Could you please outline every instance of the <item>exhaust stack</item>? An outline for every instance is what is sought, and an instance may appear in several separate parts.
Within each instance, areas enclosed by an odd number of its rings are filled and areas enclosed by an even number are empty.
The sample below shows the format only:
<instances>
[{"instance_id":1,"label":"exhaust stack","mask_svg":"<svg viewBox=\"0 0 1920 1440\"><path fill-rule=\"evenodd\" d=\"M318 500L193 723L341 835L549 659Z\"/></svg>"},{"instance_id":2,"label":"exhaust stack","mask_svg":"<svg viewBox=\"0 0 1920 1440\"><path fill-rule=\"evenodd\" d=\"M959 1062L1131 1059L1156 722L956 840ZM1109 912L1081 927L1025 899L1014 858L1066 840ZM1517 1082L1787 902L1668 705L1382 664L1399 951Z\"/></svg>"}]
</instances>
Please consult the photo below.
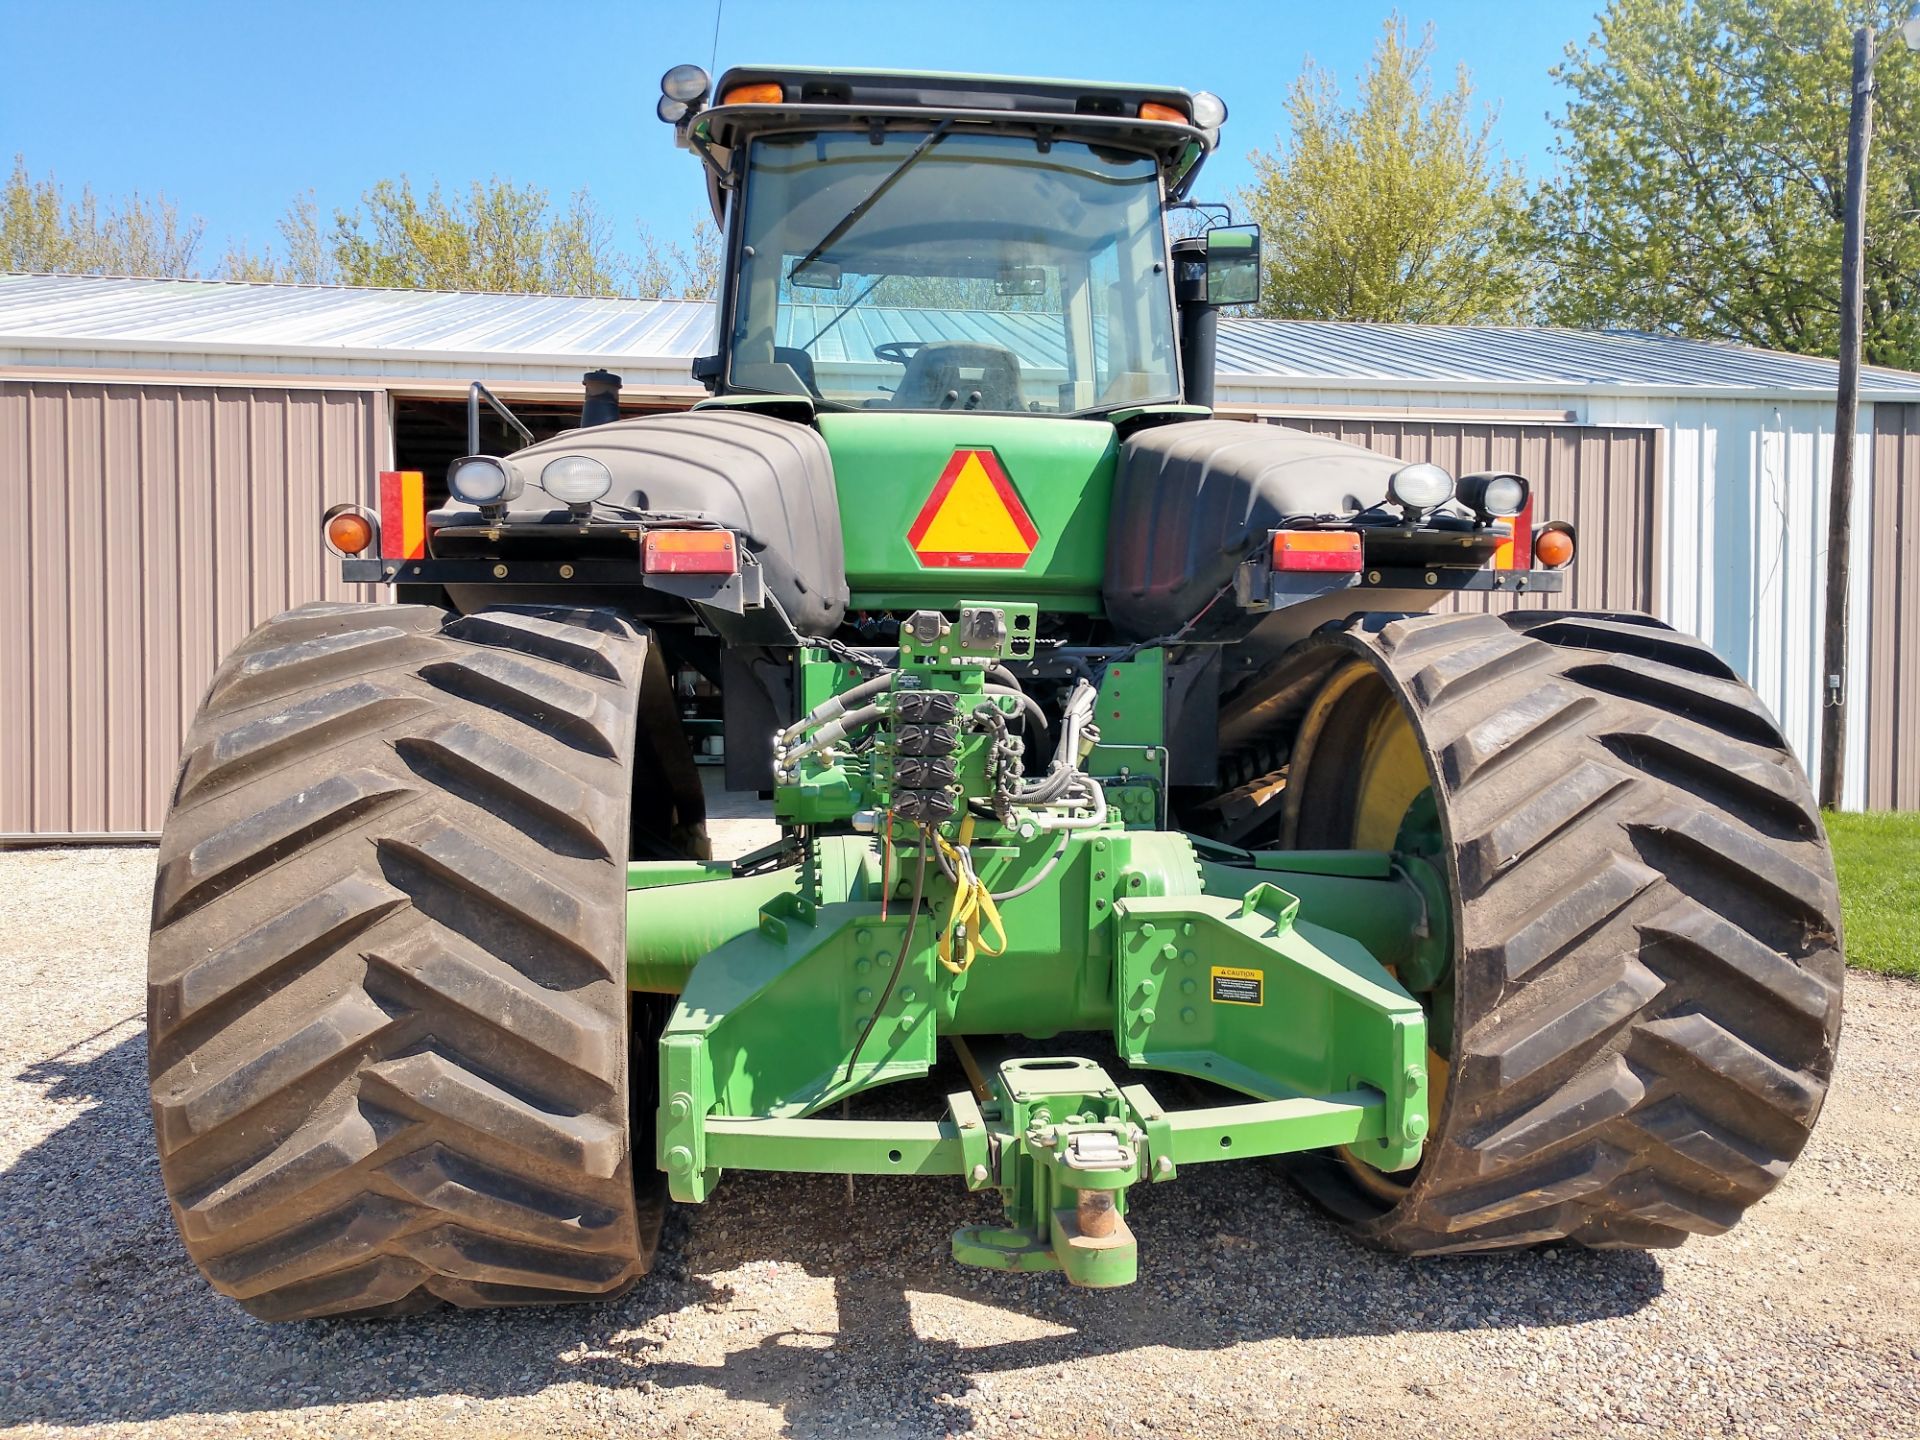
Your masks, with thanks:
<instances>
[{"instance_id":1,"label":"exhaust stack","mask_svg":"<svg viewBox=\"0 0 1920 1440\"><path fill-rule=\"evenodd\" d=\"M582 429L612 422L620 418L619 399L623 381L618 374L605 370L593 370L583 376L584 395L580 423Z\"/></svg>"}]
</instances>

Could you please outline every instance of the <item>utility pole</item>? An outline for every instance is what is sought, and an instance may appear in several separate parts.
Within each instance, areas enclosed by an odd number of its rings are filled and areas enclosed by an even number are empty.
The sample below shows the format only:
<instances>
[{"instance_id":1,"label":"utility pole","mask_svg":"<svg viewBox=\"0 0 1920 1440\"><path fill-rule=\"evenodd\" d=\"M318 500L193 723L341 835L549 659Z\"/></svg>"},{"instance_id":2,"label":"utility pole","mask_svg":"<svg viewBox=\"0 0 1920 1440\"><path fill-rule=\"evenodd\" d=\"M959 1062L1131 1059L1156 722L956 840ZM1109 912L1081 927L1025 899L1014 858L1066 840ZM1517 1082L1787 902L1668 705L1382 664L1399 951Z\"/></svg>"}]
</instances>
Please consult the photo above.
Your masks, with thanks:
<instances>
[{"instance_id":1,"label":"utility pole","mask_svg":"<svg viewBox=\"0 0 1920 1440\"><path fill-rule=\"evenodd\" d=\"M1819 798L1822 808L1837 809L1841 803L1845 761L1851 526L1862 324L1866 170L1870 140L1875 37L1871 26L1855 31L1843 242L1838 383L1827 546L1825 619L1822 664L1824 673Z\"/></svg>"}]
</instances>

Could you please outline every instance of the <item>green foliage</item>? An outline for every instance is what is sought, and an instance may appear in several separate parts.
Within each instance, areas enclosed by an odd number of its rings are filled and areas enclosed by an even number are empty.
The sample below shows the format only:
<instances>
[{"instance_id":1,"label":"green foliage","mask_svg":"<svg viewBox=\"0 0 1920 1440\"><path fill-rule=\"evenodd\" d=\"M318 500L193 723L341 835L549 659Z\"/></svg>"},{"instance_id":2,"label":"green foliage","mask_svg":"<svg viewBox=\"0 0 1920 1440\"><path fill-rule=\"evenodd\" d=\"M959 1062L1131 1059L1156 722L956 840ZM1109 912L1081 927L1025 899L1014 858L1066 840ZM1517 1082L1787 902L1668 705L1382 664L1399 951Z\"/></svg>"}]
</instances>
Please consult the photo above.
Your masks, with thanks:
<instances>
[{"instance_id":1,"label":"green foliage","mask_svg":"<svg viewBox=\"0 0 1920 1440\"><path fill-rule=\"evenodd\" d=\"M0 270L143 276L190 276L205 226L198 218L181 218L177 206L163 194L147 199L137 191L119 203L102 203L90 188L83 188L76 200L69 201L54 175L36 181L30 174L23 156L16 154L11 174L0 197Z\"/></svg>"},{"instance_id":2,"label":"green foliage","mask_svg":"<svg viewBox=\"0 0 1920 1440\"><path fill-rule=\"evenodd\" d=\"M1404 21L1396 14L1386 24L1355 105L1344 104L1332 76L1309 60L1287 98L1292 133L1272 153L1253 153L1257 183L1240 197L1251 218L1262 224L1265 273L1260 313L1273 316L1441 323L1517 322L1530 316L1537 277L1526 228L1527 202L1524 178L1501 155L1493 140L1494 117L1473 115L1471 80L1463 66L1450 90L1437 95L1429 75L1432 29L1410 45Z\"/></svg>"},{"instance_id":3,"label":"green foliage","mask_svg":"<svg viewBox=\"0 0 1920 1440\"><path fill-rule=\"evenodd\" d=\"M1836 349L1853 28L1866 23L1881 29L1867 216L1864 349L1868 361L1911 368L1920 364L1920 216L1920 65L1888 27L1905 13L1905 0L1612 0L1585 50L1573 46L1556 76L1571 92L1557 147L1563 174L1540 194L1535 216L1556 273L1547 312L1555 321L1578 326L1619 326L1720 339L1800 353L1832 355Z\"/></svg>"},{"instance_id":4,"label":"green foliage","mask_svg":"<svg viewBox=\"0 0 1920 1440\"><path fill-rule=\"evenodd\" d=\"M553 207L544 188L494 178L448 196L437 182L422 196L404 176L376 183L352 212L336 212L331 241L332 259L342 283L395 288L614 295L620 288L610 226L585 192L576 193L563 207Z\"/></svg>"},{"instance_id":5,"label":"green foliage","mask_svg":"<svg viewBox=\"0 0 1920 1440\"><path fill-rule=\"evenodd\" d=\"M697 216L692 220L687 247L675 242L661 243L644 222L637 227L640 248L636 256L624 258L626 278L623 294L640 298L670 297L704 301L715 297L719 281L721 236L709 219Z\"/></svg>"},{"instance_id":6,"label":"green foliage","mask_svg":"<svg viewBox=\"0 0 1920 1440\"><path fill-rule=\"evenodd\" d=\"M1883 973L1920 977L1920 949L1916 949L1915 936L1920 933L1920 815L1912 812L1844 813L1827 812L1823 817L1834 851L1841 898L1845 948L1849 964Z\"/></svg>"},{"instance_id":7,"label":"green foliage","mask_svg":"<svg viewBox=\"0 0 1920 1440\"><path fill-rule=\"evenodd\" d=\"M250 281L307 284L338 283L339 273L333 250L321 231L317 203L311 191L295 200L277 227L286 249L283 257L269 249L255 255L241 245L229 245L220 269L225 278Z\"/></svg>"},{"instance_id":8,"label":"green foliage","mask_svg":"<svg viewBox=\"0 0 1920 1440\"><path fill-rule=\"evenodd\" d=\"M450 195L437 183L421 195L406 176L376 183L352 212L336 211L330 231L323 232L312 193L298 198L278 225L282 248L253 252L242 246L230 247L221 267L228 278L296 283L336 283L394 288L604 296L709 298L717 284L719 236L710 222L695 220L688 248L659 242L643 224L638 230L640 249L631 255L614 243L614 228L584 189L557 206L543 188L495 178Z\"/></svg>"}]
</instances>

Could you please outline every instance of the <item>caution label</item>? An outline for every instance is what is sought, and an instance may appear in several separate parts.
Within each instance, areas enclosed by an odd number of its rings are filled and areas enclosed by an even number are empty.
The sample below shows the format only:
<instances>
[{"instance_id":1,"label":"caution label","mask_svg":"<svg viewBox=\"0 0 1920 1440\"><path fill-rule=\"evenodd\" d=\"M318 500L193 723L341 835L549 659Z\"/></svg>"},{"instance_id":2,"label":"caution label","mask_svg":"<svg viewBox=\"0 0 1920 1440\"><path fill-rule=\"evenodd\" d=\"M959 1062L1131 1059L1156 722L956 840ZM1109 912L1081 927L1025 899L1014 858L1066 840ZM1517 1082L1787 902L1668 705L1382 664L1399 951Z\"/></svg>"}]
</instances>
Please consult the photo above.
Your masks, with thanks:
<instances>
[{"instance_id":1,"label":"caution label","mask_svg":"<svg viewBox=\"0 0 1920 1440\"><path fill-rule=\"evenodd\" d=\"M1264 972L1258 969L1223 967L1211 967L1211 998L1216 1003L1258 1006L1263 1005Z\"/></svg>"},{"instance_id":2,"label":"caution label","mask_svg":"<svg viewBox=\"0 0 1920 1440\"><path fill-rule=\"evenodd\" d=\"M954 451L907 534L908 543L923 566L945 568L1021 568L1027 563L1039 540L1037 531L998 456L991 449L965 448Z\"/></svg>"}]
</instances>

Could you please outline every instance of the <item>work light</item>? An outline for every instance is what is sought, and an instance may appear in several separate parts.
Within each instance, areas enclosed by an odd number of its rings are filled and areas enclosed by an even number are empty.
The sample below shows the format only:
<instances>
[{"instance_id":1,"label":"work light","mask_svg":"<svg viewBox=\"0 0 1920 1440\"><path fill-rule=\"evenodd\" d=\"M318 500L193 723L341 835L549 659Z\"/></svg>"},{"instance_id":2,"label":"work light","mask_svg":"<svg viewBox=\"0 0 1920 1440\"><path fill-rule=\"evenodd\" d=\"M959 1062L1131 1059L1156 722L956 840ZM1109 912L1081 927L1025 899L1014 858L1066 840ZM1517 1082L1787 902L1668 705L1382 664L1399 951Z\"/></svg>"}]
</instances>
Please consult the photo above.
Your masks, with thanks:
<instances>
[{"instance_id":1,"label":"work light","mask_svg":"<svg viewBox=\"0 0 1920 1440\"><path fill-rule=\"evenodd\" d=\"M518 496L522 488L522 482L516 471L502 459L489 456L471 456L455 460L449 470L449 489L455 497L468 503L483 507L503 505Z\"/></svg>"},{"instance_id":2,"label":"work light","mask_svg":"<svg viewBox=\"0 0 1920 1440\"><path fill-rule=\"evenodd\" d=\"M607 467L597 459L581 455L570 455L557 458L546 465L541 474L540 485L553 497L571 506L585 506L604 497L611 489L612 477Z\"/></svg>"},{"instance_id":3,"label":"work light","mask_svg":"<svg viewBox=\"0 0 1920 1440\"><path fill-rule=\"evenodd\" d=\"M1489 472L1462 477L1459 484L1460 498L1484 520L1516 517L1526 507L1530 494L1529 482L1521 476L1504 472Z\"/></svg>"},{"instance_id":4,"label":"work light","mask_svg":"<svg viewBox=\"0 0 1920 1440\"><path fill-rule=\"evenodd\" d=\"M1418 462L1404 467L1394 472L1388 479L1389 496L1412 519L1447 502L1454 494L1454 481L1446 470L1432 463Z\"/></svg>"},{"instance_id":5,"label":"work light","mask_svg":"<svg viewBox=\"0 0 1920 1440\"><path fill-rule=\"evenodd\" d=\"M711 83L708 73L696 64L680 64L669 69L661 79L661 89L663 96L686 104L690 106L704 100L710 91Z\"/></svg>"},{"instance_id":6,"label":"work light","mask_svg":"<svg viewBox=\"0 0 1920 1440\"><path fill-rule=\"evenodd\" d=\"M1227 119L1228 112L1226 104L1219 96L1207 91L1201 91L1194 94L1192 101L1192 121L1198 127L1205 130L1218 129Z\"/></svg>"}]
</instances>

